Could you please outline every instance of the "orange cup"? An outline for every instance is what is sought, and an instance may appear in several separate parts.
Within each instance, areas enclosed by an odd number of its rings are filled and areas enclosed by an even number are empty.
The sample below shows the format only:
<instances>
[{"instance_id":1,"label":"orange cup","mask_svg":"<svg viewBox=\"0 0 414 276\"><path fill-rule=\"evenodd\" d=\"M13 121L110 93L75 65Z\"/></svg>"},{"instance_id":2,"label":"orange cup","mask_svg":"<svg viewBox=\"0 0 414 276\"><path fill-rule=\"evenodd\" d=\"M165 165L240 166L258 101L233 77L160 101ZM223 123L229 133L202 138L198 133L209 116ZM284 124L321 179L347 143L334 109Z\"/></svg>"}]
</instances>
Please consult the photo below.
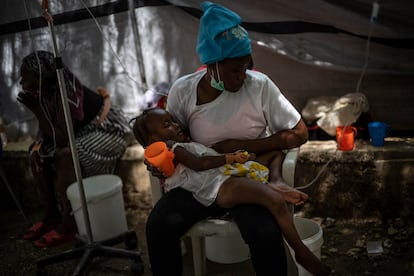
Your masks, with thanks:
<instances>
[{"instance_id":1,"label":"orange cup","mask_svg":"<svg viewBox=\"0 0 414 276\"><path fill-rule=\"evenodd\" d=\"M174 153L169 150L164 142L154 142L145 149L144 154L145 157L151 165L157 168L167 176L171 176L173 173L175 168L173 162L174 157Z\"/></svg>"},{"instance_id":2,"label":"orange cup","mask_svg":"<svg viewBox=\"0 0 414 276\"><path fill-rule=\"evenodd\" d=\"M338 149L345 151L349 151L353 150L355 137L357 134L357 130L355 127L349 126L338 126L336 129L336 139L338 147Z\"/></svg>"}]
</instances>

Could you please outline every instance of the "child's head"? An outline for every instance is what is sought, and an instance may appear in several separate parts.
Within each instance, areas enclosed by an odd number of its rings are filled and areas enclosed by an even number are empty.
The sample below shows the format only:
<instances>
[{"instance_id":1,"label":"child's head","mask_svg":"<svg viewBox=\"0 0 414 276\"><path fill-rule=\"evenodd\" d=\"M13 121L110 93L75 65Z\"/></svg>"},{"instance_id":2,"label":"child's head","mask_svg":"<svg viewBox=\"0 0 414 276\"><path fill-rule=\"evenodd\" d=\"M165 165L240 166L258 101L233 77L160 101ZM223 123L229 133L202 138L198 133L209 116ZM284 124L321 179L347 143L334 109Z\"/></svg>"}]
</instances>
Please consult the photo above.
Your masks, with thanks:
<instances>
[{"instance_id":1,"label":"child's head","mask_svg":"<svg viewBox=\"0 0 414 276\"><path fill-rule=\"evenodd\" d=\"M179 142L183 142L187 140L186 136L180 127L173 119L171 115L165 110L158 107L143 110L142 114L132 119L129 123L133 122L132 129L135 137L140 144L145 147L154 142L158 141L162 141L173 140Z\"/></svg>"}]
</instances>

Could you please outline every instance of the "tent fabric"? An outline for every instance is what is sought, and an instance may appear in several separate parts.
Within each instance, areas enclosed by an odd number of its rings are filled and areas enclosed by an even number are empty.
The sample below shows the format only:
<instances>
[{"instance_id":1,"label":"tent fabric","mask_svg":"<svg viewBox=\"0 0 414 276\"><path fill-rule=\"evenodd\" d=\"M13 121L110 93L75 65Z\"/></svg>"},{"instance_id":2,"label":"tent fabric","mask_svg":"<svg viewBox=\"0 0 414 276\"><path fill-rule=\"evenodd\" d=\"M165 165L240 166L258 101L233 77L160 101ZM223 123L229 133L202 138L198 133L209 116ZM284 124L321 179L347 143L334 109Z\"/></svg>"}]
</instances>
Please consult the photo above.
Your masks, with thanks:
<instances>
[{"instance_id":1,"label":"tent fabric","mask_svg":"<svg viewBox=\"0 0 414 276\"><path fill-rule=\"evenodd\" d=\"M377 19L371 21L372 0L324 0L282 1L219 0L213 1L233 10L241 16L243 27L249 31L255 67L271 77L290 101L301 111L309 99L321 96L341 97L349 93L363 93L369 103L369 111L373 119L386 122L394 129L413 130L414 110L413 76L414 71L414 7L410 0L378 1L380 7ZM55 32L60 53L67 66L80 77L82 82L94 89L98 86L107 87L114 104L121 106L125 113L131 117L141 112L140 102L147 88L162 82L171 83L180 76L193 71L200 66L196 48L199 19L201 15L200 1L190 0L150 1L126 0L69 0L65 1L50 1L50 11L55 19ZM23 57L33 50L52 50L50 33L41 16L41 1L21 1L5 0L2 7L0 22L1 63L0 94L0 117L6 124L6 131L11 140L36 133L36 122L31 114L15 100L19 89L19 66ZM143 68L138 67L137 40L142 52ZM141 71L145 74L144 84L140 78ZM95 18L84 8L84 2ZM134 24L138 30L138 37L134 30ZM33 26L29 32L28 21ZM131 16L131 5L135 16ZM365 65L367 70L362 74Z\"/></svg>"}]
</instances>

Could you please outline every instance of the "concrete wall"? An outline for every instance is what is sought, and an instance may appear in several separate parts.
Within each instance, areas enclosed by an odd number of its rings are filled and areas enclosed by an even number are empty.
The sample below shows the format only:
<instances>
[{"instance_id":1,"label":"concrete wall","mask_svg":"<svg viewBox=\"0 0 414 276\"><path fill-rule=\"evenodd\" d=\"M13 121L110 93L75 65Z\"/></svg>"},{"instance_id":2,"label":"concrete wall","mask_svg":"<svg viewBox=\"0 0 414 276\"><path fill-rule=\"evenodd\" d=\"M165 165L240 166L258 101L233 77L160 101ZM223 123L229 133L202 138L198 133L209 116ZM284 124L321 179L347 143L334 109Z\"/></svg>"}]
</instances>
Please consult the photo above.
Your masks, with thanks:
<instances>
[{"instance_id":1,"label":"concrete wall","mask_svg":"<svg viewBox=\"0 0 414 276\"><path fill-rule=\"evenodd\" d=\"M310 141L302 146L296 172L296 186L303 186L313 181L325 164L329 163L311 187L304 190L310 195L310 200L301 208L296 209L307 212L315 216L328 217L358 218L377 217L384 219L393 218L401 216L413 217L414 213L414 139L387 138L384 147L373 147L367 141L357 140L354 150L348 152L336 150L336 143L332 141Z\"/></svg>"}]
</instances>

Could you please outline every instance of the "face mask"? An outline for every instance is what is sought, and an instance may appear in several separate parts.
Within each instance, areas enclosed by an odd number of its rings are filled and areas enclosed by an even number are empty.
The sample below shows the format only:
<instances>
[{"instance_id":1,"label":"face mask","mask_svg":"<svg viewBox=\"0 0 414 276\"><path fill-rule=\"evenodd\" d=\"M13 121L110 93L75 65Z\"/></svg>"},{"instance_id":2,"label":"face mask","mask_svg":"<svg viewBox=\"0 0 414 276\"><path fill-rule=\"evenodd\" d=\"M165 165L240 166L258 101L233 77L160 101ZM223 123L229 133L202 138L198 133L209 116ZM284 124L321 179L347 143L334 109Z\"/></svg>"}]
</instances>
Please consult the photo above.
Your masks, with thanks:
<instances>
[{"instance_id":1,"label":"face mask","mask_svg":"<svg viewBox=\"0 0 414 276\"><path fill-rule=\"evenodd\" d=\"M213 74L211 74L211 81L210 83L211 87L212 87L220 91L224 91L225 90L223 81L220 78L219 72L218 69L218 63L216 63L216 69L219 80L218 83L215 79Z\"/></svg>"}]
</instances>

